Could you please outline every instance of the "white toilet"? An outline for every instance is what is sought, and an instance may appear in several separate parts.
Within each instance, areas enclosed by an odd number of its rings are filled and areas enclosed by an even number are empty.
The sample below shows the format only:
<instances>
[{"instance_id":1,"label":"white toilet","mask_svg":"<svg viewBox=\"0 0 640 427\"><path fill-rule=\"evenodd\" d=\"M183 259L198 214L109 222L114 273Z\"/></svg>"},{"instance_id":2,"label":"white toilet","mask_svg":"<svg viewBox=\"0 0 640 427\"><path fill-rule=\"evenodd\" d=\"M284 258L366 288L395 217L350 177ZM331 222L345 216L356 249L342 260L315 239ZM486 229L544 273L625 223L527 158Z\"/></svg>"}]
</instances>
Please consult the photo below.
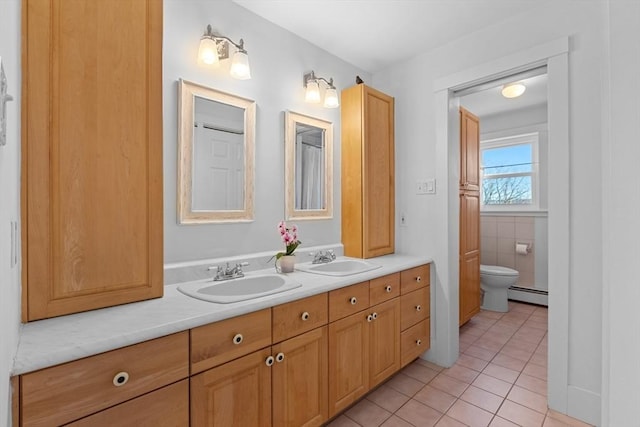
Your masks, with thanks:
<instances>
[{"instance_id":1,"label":"white toilet","mask_svg":"<svg viewBox=\"0 0 640 427\"><path fill-rule=\"evenodd\" d=\"M519 277L519 272L513 269L501 266L487 265L480 265L480 274L481 288L484 292L481 309L499 312L508 312L508 296L507 291L509 287L515 285Z\"/></svg>"}]
</instances>

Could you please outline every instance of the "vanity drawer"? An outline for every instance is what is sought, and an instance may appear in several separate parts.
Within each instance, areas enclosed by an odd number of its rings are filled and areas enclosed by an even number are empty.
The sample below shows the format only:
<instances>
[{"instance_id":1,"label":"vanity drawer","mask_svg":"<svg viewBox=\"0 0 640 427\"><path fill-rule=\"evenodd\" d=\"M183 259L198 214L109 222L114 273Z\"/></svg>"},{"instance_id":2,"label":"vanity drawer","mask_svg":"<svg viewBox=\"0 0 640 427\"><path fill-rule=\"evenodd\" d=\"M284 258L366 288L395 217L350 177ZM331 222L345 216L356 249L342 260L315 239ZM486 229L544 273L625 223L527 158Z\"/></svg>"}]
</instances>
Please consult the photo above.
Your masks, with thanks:
<instances>
[{"instance_id":1,"label":"vanity drawer","mask_svg":"<svg viewBox=\"0 0 640 427\"><path fill-rule=\"evenodd\" d=\"M429 295L430 287L425 287L401 296L401 330L404 330L420 321L429 317L430 305L430 297Z\"/></svg>"},{"instance_id":2,"label":"vanity drawer","mask_svg":"<svg viewBox=\"0 0 640 427\"><path fill-rule=\"evenodd\" d=\"M396 297L400 295L400 273L397 273L370 280L370 305L372 306Z\"/></svg>"},{"instance_id":3,"label":"vanity drawer","mask_svg":"<svg viewBox=\"0 0 640 427\"><path fill-rule=\"evenodd\" d=\"M332 291L329 294L329 321L332 322L365 309L369 307L369 283L368 281Z\"/></svg>"},{"instance_id":4,"label":"vanity drawer","mask_svg":"<svg viewBox=\"0 0 640 427\"><path fill-rule=\"evenodd\" d=\"M191 375L198 373L265 347L271 345L271 308L255 312L191 329Z\"/></svg>"},{"instance_id":5,"label":"vanity drawer","mask_svg":"<svg viewBox=\"0 0 640 427\"><path fill-rule=\"evenodd\" d=\"M401 272L401 294L403 295L429 285L430 283L430 264L426 264L410 269Z\"/></svg>"},{"instance_id":6,"label":"vanity drawer","mask_svg":"<svg viewBox=\"0 0 640 427\"><path fill-rule=\"evenodd\" d=\"M188 331L130 346L27 374L21 376L22 410L22 426L47 426L64 424L141 395L188 377ZM119 378L122 383L117 385Z\"/></svg>"},{"instance_id":7,"label":"vanity drawer","mask_svg":"<svg viewBox=\"0 0 640 427\"><path fill-rule=\"evenodd\" d=\"M401 367L405 366L415 359L424 352L428 350L430 346L430 319L428 318L401 332Z\"/></svg>"},{"instance_id":8,"label":"vanity drawer","mask_svg":"<svg viewBox=\"0 0 640 427\"><path fill-rule=\"evenodd\" d=\"M311 330L324 325L328 324L328 297L327 292L319 295L314 296L280 305L273 308L272 319L273 342L276 343Z\"/></svg>"}]
</instances>

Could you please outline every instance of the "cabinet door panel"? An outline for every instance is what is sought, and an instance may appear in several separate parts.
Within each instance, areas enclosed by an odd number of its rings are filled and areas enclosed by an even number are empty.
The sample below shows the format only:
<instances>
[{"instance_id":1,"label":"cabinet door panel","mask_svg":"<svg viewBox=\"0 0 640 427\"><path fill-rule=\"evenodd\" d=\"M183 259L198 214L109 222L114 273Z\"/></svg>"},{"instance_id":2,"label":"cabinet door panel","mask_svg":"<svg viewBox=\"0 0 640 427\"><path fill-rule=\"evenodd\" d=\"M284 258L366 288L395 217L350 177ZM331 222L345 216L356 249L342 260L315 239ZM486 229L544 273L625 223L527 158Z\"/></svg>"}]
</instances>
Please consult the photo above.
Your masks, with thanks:
<instances>
[{"instance_id":1,"label":"cabinet door panel","mask_svg":"<svg viewBox=\"0 0 640 427\"><path fill-rule=\"evenodd\" d=\"M22 194L23 200L23 284L23 319L34 320L161 296L163 291L162 118L162 0L146 0L123 2L67 0L54 1L24 0L23 102Z\"/></svg>"},{"instance_id":2,"label":"cabinet door panel","mask_svg":"<svg viewBox=\"0 0 640 427\"><path fill-rule=\"evenodd\" d=\"M282 352L284 360L273 365L273 422L274 426L293 427L305 427L320 426L328 417L328 344L327 325L273 346L272 354L275 356Z\"/></svg>"},{"instance_id":3,"label":"cabinet door panel","mask_svg":"<svg viewBox=\"0 0 640 427\"><path fill-rule=\"evenodd\" d=\"M396 298L392 300L375 306L370 308L371 313L375 313L375 318L370 324L370 347L369 351L370 359L370 387L371 389L394 373L400 368L400 299Z\"/></svg>"},{"instance_id":4,"label":"cabinet door panel","mask_svg":"<svg viewBox=\"0 0 640 427\"><path fill-rule=\"evenodd\" d=\"M332 380L329 385L329 417L333 416L350 405L369 390L368 378L369 374L369 324L367 320L367 312L366 310L329 324L329 375Z\"/></svg>"},{"instance_id":5,"label":"cabinet door panel","mask_svg":"<svg viewBox=\"0 0 640 427\"><path fill-rule=\"evenodd\" d=\"M264 362L271 354L271 349L267 348L223 365L209 370L191 377L191 405L191 427L226 427L233 426L252 427L266 427L271 425L271 368Z\"/></svg>"}]
</instances>

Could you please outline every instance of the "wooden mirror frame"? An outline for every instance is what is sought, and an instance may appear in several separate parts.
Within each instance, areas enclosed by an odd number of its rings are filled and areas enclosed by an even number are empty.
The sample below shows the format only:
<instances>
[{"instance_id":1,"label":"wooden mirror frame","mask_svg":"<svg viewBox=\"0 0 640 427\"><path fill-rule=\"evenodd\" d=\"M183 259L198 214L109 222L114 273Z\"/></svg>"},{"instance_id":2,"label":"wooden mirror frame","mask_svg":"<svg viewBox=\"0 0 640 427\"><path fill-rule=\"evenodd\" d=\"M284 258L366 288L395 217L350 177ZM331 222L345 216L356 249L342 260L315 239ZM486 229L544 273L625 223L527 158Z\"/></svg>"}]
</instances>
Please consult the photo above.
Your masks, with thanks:
<instances>
[{"instance_id":1,"label":"wooden mirror frame","mask_svg":"<svg viewBox=\"0 0 640 427\"><path fill-rule=\"evenodd\" d=\"M254 173L256 106L255 101L243 98L180 79L179 84L179 99L178 124L179 128L178 143L178 163L177 200L178 222L182 224L196 224L226 222L240 222L253 221L254 211ZM244 204L244 209L238 210L227 210L193 211L192 206L193 147L194 125L194 102L196 96L232 106L244 109Z\"/></svg>"},{"instance_id":2,"label":"wooden mirror frame","mask_svg":"<svg viewBox=\"0 0 640 427\"><path fill-rule=\"evenodd\" d=\"M333 217L333 126L331 122L315 118L286 110L285 115L285 209L286 219L301 220L307 219L312 220L329 219ZM324 130L324 158L325 170L324 195L325 205L323 209L311 210L313 209L295 209L295 202L296 136L296 123L300 123L319 128Z\"/></svg>"}]
</instances>

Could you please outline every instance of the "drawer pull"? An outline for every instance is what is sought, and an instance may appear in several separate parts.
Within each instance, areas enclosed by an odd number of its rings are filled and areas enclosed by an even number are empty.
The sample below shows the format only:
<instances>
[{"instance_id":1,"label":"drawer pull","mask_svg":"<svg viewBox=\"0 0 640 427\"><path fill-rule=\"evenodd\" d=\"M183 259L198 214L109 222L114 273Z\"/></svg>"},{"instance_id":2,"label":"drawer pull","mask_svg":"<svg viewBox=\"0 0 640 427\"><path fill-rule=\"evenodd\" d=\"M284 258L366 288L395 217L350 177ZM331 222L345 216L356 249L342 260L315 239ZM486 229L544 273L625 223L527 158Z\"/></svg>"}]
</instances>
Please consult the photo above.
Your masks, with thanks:
<instances>
[{"instance_id":1,"label":"drawer pull","mask_svg":"<svg viewBox=\"0 0 640 427\"><path fill-rule=\"evenodd\" d=\"M422 281L422 280L421 276L417 276L415 279L418 283Z\"/></svg>"},{"instance_id":2,"label":"drawer pull","mask_svg":"<svg viewBox=\"0 0 640 427\"><path fill-rule=\"evenodd\" d=\"M355 305L357 302L357 298L355 297L351 297L349 301L350 301L351 305Z\"/></svg>"},{"instance_id":3,"label":"drawer pull","mask_svg":"<svg viewBox=\"0 0 640 427\"><path fill-rule=\"evenodd\" d=\"M372 317L374 321L375 320L379 317L378 316L377 312L373 312L375 313L372 313Z\"/></svg>"},{"instance_id":4,"label":"drawer pull","mask_svg":"<svg viewBox=\"0 0 640 427\"><path fill-rule=\"evenodd\" d=\"M308 320L310 318L310 314L307 312L303 312L301 316L301 319L304 321Z\"/></svg>"},{"instance_id":5,"label":"drawer pull","mask_svg":"<svg viewBox=\"0 0 640 427\"><path fill-rule=\"evenodd\" d=\"M284 353L281 352L277 354L275 360L279 363L281 363L285 358L285 357Z\"/></svg>"},{"instance_id":6,"label":"drawer pull","mask_svg":"<svg viewBox=\"0 0 640 427\"><path fill-rule=\"evenodd\" d=\"M422 342L421 343L421 339L417 339L416 344L418 346L420 346Z\"/></svg>"},{"instance_id":7,"label":"drawer pull","mask_svg":"<svg viewBox=\"0 0 640 427\"><path fill-rule=\"evenodd\" d=\"M113 384L117 387L123 386L124 385L128 382L129 376L130 375L126 372L123 371L116 374L113 379Z\"/></svg>"},{"instance_id":8,"label":"drawer pull","mask_svg":"<svg viewBox=\"0 0 640 427\"><path fill-rule=\"evenodd\" d=\"M265 361L266 366L270 367L271 366L274 364L274 360L275 361L273 356L268 356Z\"/></svg>"},{"instance_id":9,"label":"drawer pull","mask_svg":"<svg viewBox=\"0 0 640 427\"><path fill-rule=\"evenodd\" d=\"M367 321L370 322L373 320L373 315L371 314L370 313L367 317Z\"/></svg>"},{"instance_id":10,"label":"drawer pull","mask_svg":"<svg viewBox=\"0 0 640 427\"><path fill-rule=\"evenodd\" d=\"M393 290L392 289L391 285L387 285L385 288L385 290L388 294L389 293Z\"/></svg>"},{"instance_id":11,"label":"drawer pull","mask_svg":"<svg viewBox=\"0 0 640 427\"><path fill-rule=\"evenodd\" d=\"M417 312L420 312L422 309L421 305L417 305L415 308Z\"/></svg>"},{"instance_id":12,"label":"drawer pull","mask_svg":"<svg viewBox=\"0 0 640 427\"><path fill-rule=\"evenodd\" d=\"M233 343L237 345L242 343L243 341L243 335L241 334L236 334L233 338Z\"/></svg>"}]
</instances>

